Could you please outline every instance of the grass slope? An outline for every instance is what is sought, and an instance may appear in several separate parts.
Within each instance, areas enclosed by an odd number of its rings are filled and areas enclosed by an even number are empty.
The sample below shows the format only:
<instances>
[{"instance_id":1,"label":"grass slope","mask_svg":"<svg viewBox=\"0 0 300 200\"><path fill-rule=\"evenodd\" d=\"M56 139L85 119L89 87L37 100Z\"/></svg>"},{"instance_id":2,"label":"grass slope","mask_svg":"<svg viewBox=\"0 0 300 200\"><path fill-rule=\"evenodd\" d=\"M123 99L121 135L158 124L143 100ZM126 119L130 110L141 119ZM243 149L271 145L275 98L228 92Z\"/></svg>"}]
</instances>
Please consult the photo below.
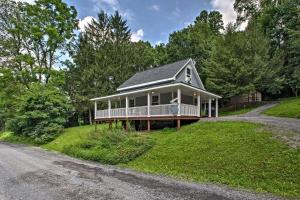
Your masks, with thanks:
<instances>
[{"instance_id":1,"label":"grass slope","mask_svg":"<svg viewBox=\"0 0 300 200\"><path fill-rule=\"evenodd\" d=\"M44 148L61 152L66 154L72 156L88 160L98 161L102 163L113 164L126 163L134 159L142 154L148 150L154 145L153 140L145 135L140 135L132 133L126 133L120 129L114 129L110 131L106 125L101 125L96 133L94 126L86 126L70 128L66 129L64 133L53 141L47 144L42 146Z\"/></svg>"},{"instance_id":2,"label":"grass slope","mask_svg":"<svg viewBox=\"0 0 300 200\"><path fill-rule=\"evenodd\" d=\"M296 98L290 98L284 99L277 105L263 112L263 114L269 115L270 116L281 117L296 118L300 118L300 97Z\"/></svg>"},{"instance_id":3,"label":"grass slope","mask_svg":"<svg viewBox=\"0 0 300 200\"><path fill-rule=\"evenodd\" d=\"M3 141L13 143L26 144L35 145L35 143L33 139L23 136L16 135L11 132L0 132L0 141Z\"/></svg>"},{"instance_id":4,"label":"grass slope","mask_svg":"<svg viewBox=\"0 0 300 200\"><path fill-rule=\"evenodd\" d=\"M168 175L201 182L212 182L224 184L236 187L250 188L260 192L269 192L283 196L296 197L300 196L300 150L291 149L277 140L271 138L271 134L261 129L260 125L241 122L205 122L203 123L197 123L183 127L177 132L169 130L158 132L151 135L156 141L156 145L144 155L129 163L125 166L141 171Z\"/></svg>"}]
</instances>

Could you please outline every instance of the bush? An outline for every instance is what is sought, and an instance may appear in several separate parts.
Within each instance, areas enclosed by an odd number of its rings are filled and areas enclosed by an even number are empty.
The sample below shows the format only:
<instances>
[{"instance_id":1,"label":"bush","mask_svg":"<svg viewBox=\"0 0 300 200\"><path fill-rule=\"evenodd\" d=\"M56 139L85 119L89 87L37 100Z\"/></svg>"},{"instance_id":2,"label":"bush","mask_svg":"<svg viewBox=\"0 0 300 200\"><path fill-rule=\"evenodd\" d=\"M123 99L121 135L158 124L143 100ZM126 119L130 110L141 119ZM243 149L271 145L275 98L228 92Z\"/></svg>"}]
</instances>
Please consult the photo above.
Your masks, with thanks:
<instances>
[{"instance_id":1,"label":"bush","mask_svg":"<svg viewBox=\"0 0 300 200\"><path fill-rule=\"evenodd\" d=\"M20 99L20 103L17 109L15 116L9 123L9 127L15 134L19 134L24 136L28 136L34 139L38 143L45 143L50 141L55 138L58 134L62 132L64 124L65 124L71 107L65 95L56 88L38 84L36 84L31 86L29 90L24 93Z\"/></svg>"},{"instance_id":2,"label":"bush","mask_svg":"<svg viewBox=\"0 0 300 200\"><path fill-rule=\"evenodd\" d=\"M107 164L113 164L126 163L145 153L147 151L154 145L154 141L147 136L143 135L139 135L132 133L125 133L121 130L117 129L100 134L102 135L98 140L94 140L91 135L87 138L74 145L67 146L63 150L63 152L69 155L84 159L96 161Z\"/></svg>"}]
</instances>

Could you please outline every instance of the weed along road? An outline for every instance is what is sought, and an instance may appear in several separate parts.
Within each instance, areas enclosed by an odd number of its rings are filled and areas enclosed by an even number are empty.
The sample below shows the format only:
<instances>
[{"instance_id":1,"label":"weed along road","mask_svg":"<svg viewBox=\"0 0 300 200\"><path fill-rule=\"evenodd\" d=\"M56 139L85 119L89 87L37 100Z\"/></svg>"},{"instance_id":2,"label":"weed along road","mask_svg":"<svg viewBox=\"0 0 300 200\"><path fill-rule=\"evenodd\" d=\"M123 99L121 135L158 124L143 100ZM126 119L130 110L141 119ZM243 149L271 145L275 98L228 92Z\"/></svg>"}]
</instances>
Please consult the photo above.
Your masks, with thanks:
<instances>
[{"instance_id":1,"label":"weed along road","mask_svg":"<svg viewBox=\"0 0 300 200\"><path fill-rule=\"evenodd\" d=\"M177 181L167 178L140 173L111 166L102 165L90 162L82 161L59 154L45 151L39 148L29 147L4 143L0 143L0 200L68 200L103 199L107 200L114 199L134 199L138 200L149 199L186 199L209 200L244 199L277 199L273 197L265 195L259 195L249 192L233 190L226 187L209 184L197 184Z\"/></svg>"}]
</instances>

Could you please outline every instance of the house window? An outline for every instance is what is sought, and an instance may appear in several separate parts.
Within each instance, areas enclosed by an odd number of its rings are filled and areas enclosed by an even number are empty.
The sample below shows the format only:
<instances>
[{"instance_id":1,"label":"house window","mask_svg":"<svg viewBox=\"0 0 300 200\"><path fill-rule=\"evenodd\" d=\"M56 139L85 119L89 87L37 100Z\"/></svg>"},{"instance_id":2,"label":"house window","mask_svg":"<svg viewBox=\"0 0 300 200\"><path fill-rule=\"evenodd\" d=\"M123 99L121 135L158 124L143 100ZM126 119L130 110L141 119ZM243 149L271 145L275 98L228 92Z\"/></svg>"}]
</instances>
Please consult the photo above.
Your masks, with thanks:
<instances>
[{"instance_id":1,"label":"house window","mask_svg":"<svg viewBox=\"0 0 300 200\"><path fill-rule=\"evenodd\" d=\"M152 101L151 105L159 105L159 95L153 95L152 98L152 100L151 103Z\"/></svg>"},{"instance_id":2,"label":"house window","mask_svg":"<svg viewBox=\"0 0 300 200\"><path fill-rule=\"evenodd\" d=\"M129 107L135 107L135 99L133 98L129 100Z\"/></svg>"},{"instance_id":3,"label":"house window","mask_svg":"<svg viewBox=\"0 0 300 200\"><path fill-rule=\"evenodd\" d=\"M191 71L192 73L192 69L189 67L187 67L186 70L186 82L190 83L192 78Z\"/></svg>"}]
</instances>

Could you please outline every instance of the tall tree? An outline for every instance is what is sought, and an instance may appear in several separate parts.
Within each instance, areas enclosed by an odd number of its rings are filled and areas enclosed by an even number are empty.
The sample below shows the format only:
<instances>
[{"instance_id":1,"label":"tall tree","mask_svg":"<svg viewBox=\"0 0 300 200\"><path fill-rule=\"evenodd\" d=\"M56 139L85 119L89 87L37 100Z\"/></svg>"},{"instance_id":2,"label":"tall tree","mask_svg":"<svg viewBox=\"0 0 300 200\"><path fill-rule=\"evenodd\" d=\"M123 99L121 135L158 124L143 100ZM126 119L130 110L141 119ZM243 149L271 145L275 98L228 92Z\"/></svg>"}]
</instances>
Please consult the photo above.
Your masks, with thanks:
<instances>
[{"instance_id":1,"label":"tall tree","mask_svg":"<svg viewBox=\"0 0 300 200\"><path fill-rule=\"evenodd\" d=\"M285 90L282 92L288 94L292 91L296 96L299 86L299 82L296 78L300 64L300 47L299 43L300 39L300 2L297 0L257 0L253 1L247 0L236 0L234 6L235 9L238 13L238 21L242 22L247 20L252 23L261 24L263 32L268 38L271 44L270 55L270 64L274 64L273 60L278 60L278 55L281 57L282 69L280 76L285 79Z\"/></svg>"},{"instance_id":2,"label":"tall tree","mask_svg":"<svg viewBox=\"0 0 300 200\"><path fill-rule=\"evenodd\" d=\"M113 15L109 15L102 11L98 15L98 19L92 21L92 23L86 27L86 31L81 34L75 51L72 55L74 62L74 64L69 67L67 74L67 84L68 90L80 113L84 115L89 112L91 117L91 111L90 98L97 96L104 96L115 92L117 87L120 85L132 75L137 72L145 69L154 64L154 51L150 44L141 41L136 43L130 41L131 34L126 22L117 11Z\"/></svg>"},{"instance_id":3,"label":"tall tree","mask_svg":"<svg viewBox=\"0 0 300 200\"><path fill-rule=\"evenodd\" d=\"M25 4L22 8L25 18L22 22L21 26L24 37L24 47L29 55L34 59L35 63L41 70L39 79L42 80L42 72L45 76L45 82L47 83L50 77L50 71L51 71L61 55L67 50L70 41L74 36L74 31L77 27L77 11L73 6L69 6L61 0L36 0L34 4Z\"/></svg>"},{"instance_id":4,"label":"tall tree","mask_svg":"<svg viewBox=\"0 0 300 200\"><path fill-rule=\"evenodd\" d=\"M205 66L205 71L208 77L206 81L206 85L208 89L222 95L226 99L238 95L251 92L257 90L264 91L268 89L272 84L275 88L273 92L278 92L281 88L279 87L282 80L275 79L274 74L269 72L275 72L275 69L270 68L268 61L269 57L268 54L269 46L268 41L259 30L255 28L244 32L236 32L234 25L228 25L224 38L222 37L215 41L211 59L206 62L208 62ZM267 75L270 78L265 79Z\"/></svg>"},{"instance_id":5,"label":"tall tree","mask_svg":"<svg viewBox=\"0 0 300 200\"><path fill-rule=\"evenodd\" d=\"M167 62L172 62L192 57L196 62L196 67L201 75L202 79L205 80L206 76L203 70L203 68L206 62L205 61L210 58L213 42L216 38L220 37L220 32L223 27L222 16L219 12L213 11L209 13L204 10L200 14L196 19L194 24L187 27L179 31L172 33L169 38L169 42L166 46L167 56Z\"/></svg>"},{"instance_id":6,"label":"tall tree","mask_svg":"<svg viewBox=\"0 0 300 200\"><path fill-rule=\"evenodd\" d=\"M2 60L6 61L4 66L12 68L19 75L22 82L27 85L36 79L37 74L39 81L47 83L49 80L51 73L50 73L54 66L67 49L74 35L74 30L77 26L77 13L74 7L70 7L65 3L60 0L37 0L34 4L22 3L16 3L10 0L1 0L0 5L1 13L0 18L1 40L0 44Z\"/></svg>"}]
</instances>

